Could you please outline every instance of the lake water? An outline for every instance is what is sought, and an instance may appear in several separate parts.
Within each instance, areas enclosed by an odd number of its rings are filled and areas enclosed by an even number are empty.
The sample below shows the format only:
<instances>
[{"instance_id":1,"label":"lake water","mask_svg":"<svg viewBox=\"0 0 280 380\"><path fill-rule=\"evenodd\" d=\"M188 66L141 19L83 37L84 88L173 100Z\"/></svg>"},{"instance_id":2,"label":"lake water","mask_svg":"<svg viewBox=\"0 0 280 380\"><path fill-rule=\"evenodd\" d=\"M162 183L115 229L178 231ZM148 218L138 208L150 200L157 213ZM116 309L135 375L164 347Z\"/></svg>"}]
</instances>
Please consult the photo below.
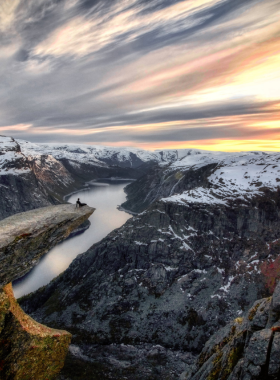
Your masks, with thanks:
<instances>
[{"instance_id":1,"label":"lake water","mask_svg":"<svg viewBox=\"0 0 280 380\"><path fill-rule=\"evenodd\" d=\"M66 269L77 255L86 251L93 244L99 241L113 230L123 225L131 216L127 213L123 211L119 211L116 207L126 200L126 196L124 192L124 188L130 181L121 181L104 180L91 183L90 187L86 189L74 194L67 198L67 201L74 204L79 196L81 201L96 209L89 219L91 223L90 228L81 234L66 240L57 245L40 259L39 263L27 274L13 283L13 287L15 296L17 298L34 291L48 283Z\"/></svg>"}]
</instances>

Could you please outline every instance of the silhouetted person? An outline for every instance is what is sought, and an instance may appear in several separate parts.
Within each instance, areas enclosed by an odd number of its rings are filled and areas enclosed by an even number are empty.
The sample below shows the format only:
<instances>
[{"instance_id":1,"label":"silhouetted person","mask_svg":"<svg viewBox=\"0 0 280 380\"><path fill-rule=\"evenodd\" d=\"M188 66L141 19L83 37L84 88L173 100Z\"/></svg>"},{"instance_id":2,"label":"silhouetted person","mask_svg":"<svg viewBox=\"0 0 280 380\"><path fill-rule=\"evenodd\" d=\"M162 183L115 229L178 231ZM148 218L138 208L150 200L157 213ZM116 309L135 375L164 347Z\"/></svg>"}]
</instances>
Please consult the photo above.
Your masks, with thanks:
<instances>
[{"instance_id":1,"label":"silhouetted person","mask_svg":"<svg viewBox=\"0 0 280 380\"><path fill-rule=\"evenodd\" d=\"M81 203L80 201L80 198L78 198L76 202L76 207L82 207L88 204L85 203Z\"/></svg>"}]
</instances>

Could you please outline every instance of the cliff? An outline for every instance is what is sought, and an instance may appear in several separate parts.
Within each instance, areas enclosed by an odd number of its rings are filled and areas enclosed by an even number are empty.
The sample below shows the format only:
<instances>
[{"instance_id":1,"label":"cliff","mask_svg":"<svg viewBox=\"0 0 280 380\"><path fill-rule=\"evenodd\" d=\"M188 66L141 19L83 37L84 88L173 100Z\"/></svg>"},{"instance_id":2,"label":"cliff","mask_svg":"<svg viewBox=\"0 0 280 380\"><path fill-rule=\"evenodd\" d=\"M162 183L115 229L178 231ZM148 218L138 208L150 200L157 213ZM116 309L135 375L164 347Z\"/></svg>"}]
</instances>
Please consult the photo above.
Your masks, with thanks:
<instances>
[{"instance_id":1,"label":"cliff","mask_svg":"<svg viewBox=\"0 0 280 380\"><path fill-rule=\"evenodd\" d=\"M54 379L62 368L72 335L65 331L51 329L36 322L24 313L13 296L12 285L8 283L29 271L35 265L37 260L52 247L60 241L66 238L71 232L91 215L94 209L87 207L77 209L72 205L60 205L38 209L24 213L18 214L1 221L0 226L1 235L0 240L0 259L1 263L0 278L0 378L4 380L46 380Z\"/></svg>"},{"instance_id":2,"label":"cliff","mask_svg":"<svg viewBox=\"0 0 280 380\"><path fill-rule=\"evenodd\" d=\"M93 209L87 206L80 208L75 208L75 205L64 204L64 205L52 206L41 208L24 213L20 213L0 221L0 229L1 233L0 240L0 258L1 262L0 277L0 287L22 276L30 270L41 256L48 251L60 241L66 238L70 233L73 230L83 223L92 213Z\"/></svg>"},{"instance_id":3,"label":"cliff","mask_svg":"<svg viewBox=\"0 0 280 380\"><path fill-rule=\"evenodd\" d=\"M152 379L178 379L180 375L188 370L193 355L200 353L209 337L233 318L239 317L246 313L256 299L271 295L279 275L280 200L278 191L255 196L248 204L203 203L198 199L196 203L177 203L164 199L152 205L149 209L126 222L124 226L114 231L99 243L95 244L84 254L77 257L66 271L49 285L22 300L22 307L36 319L56 328L64 328L74 334L65 374L66 378L74 379L72 372L75 368L91 368L94 374L101 365L104 378Z\"/></svg>"},{"instance_id":4,"label":"cliff","mask_svg":"<svg viewBox=\"0 0 280 380\"><path fill-rule=\"evenodd\" d=\"M51 205L51 201L47 196L46 192L42 191L35 175L31 169L28 160L26 156L22 154L19 144L14 139L2 136L0 136L0 220L18 212L27 211L33 208Z\"/></svg>"}]
</instances>

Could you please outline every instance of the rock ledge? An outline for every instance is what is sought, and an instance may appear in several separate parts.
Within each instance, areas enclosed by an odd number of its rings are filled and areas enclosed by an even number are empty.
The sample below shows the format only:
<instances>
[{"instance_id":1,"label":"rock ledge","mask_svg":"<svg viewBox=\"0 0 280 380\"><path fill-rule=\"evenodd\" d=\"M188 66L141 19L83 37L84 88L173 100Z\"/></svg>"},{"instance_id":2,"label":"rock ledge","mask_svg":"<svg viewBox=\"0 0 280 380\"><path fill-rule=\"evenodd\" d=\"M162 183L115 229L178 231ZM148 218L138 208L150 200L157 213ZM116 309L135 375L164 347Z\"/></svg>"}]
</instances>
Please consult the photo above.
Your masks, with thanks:
<instances>
[{"instance_id":1,"label":"rock ledge","mask_svg":"<svg viewBox=\"0 0 280 380\"><path fill-rule=\"evenodd\" d=\"M45 207L22 213L16 214L10 217L0 221L0 229L1 233L0 240L0 287L7 284L29 272L32 267L37 264L37 260L59 242L65 239L76 228L86 220L95 210L87 206L81 208L77 208L73 205L67 204Z\"/></svg>"}]
</instances>

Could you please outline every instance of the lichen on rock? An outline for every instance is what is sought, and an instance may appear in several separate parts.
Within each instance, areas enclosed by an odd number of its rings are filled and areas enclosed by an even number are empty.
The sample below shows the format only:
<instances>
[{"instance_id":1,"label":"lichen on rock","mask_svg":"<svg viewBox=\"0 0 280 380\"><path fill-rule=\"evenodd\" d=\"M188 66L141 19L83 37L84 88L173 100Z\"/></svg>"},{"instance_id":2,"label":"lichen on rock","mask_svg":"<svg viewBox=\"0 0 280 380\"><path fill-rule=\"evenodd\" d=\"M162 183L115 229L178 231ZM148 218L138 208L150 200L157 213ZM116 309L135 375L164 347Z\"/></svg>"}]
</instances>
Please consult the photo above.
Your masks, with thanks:
<instances>
[{"instance_id":1,"label":"lichen on rock","mask_svg":"<svg viewBox=\"0 0 280 380\"><path fill-rule=\"evenodd\" d=\"M280 371L280 322L279 315L275 315L275 310L278 310L280 306L280 284L279 282L272 297L256 301L245 317L241 320L238 318L220 330L210 338L193 368L192 372L187 375L186 380L261 380L275 380L279 379Z\"/></svg>"},{"instance_id":2,"label":"lichen on rock","mask_svg":"<svg viewBox=\"0 0 280 380\"><path fill-rule=\"evenodd\" d=\"M12 284L8 284L0 292L0 378L4 380L8 379L21 380L50 380L55 378L63 366L65 357L71 340L71 334L65 331L52 329L38 323L24 313L13 296Z\"/></svg>"}]
</instances>

